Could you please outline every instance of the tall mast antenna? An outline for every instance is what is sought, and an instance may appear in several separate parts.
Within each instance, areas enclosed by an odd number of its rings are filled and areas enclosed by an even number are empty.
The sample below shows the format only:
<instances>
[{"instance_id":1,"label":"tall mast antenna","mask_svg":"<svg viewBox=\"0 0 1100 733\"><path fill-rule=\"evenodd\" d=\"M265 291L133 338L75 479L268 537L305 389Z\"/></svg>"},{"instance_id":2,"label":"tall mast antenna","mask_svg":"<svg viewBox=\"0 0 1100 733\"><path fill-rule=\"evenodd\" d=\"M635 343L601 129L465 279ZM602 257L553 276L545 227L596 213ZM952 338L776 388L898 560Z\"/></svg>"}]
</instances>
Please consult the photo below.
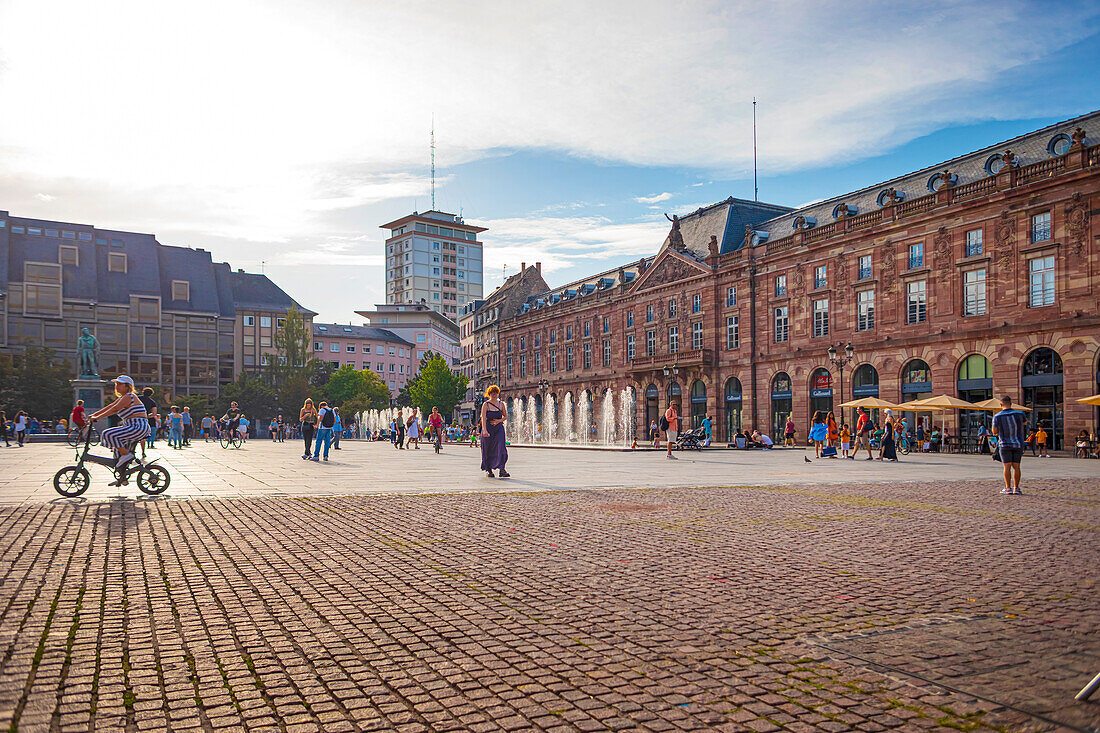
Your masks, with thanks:
<instances>
[{"instance_id":1,"label":"tall mast antenna","mask_svg":"<svg viewBox=\"0 0 1100 733\"><path fill-rule=\"evenodd\" d=\"M756 122L756 108L757 102L754 95L753 102L753 142L754 164L754 200L758 202L759 201L757 176L757 145ZM433 174L433 182L434 180L434 172ZM433 192L434 190L434 182L433 184Z\"/></svg>"},{"instance_id":2,"label":"tall mast antenna","mask_svg":"<svg viewBox=\"0 0 1100 733\"><path fill-rule=\"evenodd\" d=\"M436 210L436 117L432 113L431 120L431 211Z\"/></svg>"}]
</instances>

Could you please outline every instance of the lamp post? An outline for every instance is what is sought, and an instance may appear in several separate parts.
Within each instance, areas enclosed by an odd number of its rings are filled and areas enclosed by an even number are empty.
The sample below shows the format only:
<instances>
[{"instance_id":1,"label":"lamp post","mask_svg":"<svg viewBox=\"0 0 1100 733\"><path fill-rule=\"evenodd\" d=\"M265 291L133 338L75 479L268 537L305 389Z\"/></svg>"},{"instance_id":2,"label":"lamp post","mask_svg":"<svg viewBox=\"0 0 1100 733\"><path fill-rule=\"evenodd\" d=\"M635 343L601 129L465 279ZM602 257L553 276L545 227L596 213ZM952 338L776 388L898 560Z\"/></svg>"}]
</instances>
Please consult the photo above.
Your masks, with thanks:
<instances>
[{"instance_id":1,"label":"lamp post","mask_svg":"<svg viewBox=\"0 0 1100 733\"><path fill-rule=\"evenodd\" d=\"M839 354L835 346L831 344L827 352L830 363L839 370L839 404L844 403L843 394L843 373L845 366L848 366L854 359L854 350L852 345L849 341L844 347L844 351L843 355ZM839 408L841 417L840 422L844 423L843 408Z\"/></svg>"}]
</instances>

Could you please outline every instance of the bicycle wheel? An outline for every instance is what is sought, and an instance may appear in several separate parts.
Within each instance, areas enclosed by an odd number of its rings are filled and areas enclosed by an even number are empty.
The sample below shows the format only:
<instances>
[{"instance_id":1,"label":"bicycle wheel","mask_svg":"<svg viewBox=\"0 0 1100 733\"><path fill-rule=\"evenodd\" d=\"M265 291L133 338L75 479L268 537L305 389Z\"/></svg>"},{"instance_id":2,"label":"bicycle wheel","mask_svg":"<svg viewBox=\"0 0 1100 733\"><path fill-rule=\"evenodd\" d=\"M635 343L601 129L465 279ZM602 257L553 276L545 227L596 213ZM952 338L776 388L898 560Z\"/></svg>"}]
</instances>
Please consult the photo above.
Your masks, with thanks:
<instances>
[{"instance_id":1,"label":"bicycle wheel","mask_svg":"<svg viewBox=\"0 0 1100 733\"><path fill-rule=\"evenodd\" d=\"M232 444L235 449L239 449L242 444L242 439L238 433L234 433L231 438Z\"/></svg>"},{"instance_id":2,"label":"bicycle wheel","mask_svg":"<svg viewBox=\"0 0 1100 733\"><path fill-rule=\"evenodd\" d=\"M69 445L74 448L78 447L83 442L80 429L75 427L68 432L67 439Z\"/></svg>"},{"instance_id":3,"label":"bicycle wheel","mask_svg":"<svg viewBox=\"0 0 1100 733\"><path fill-rule=\"evenodd\" d=\"M910 446L908 441L904 441L899 444L899 451L904 455L908 455L910 452Z\"/></svg>"},{"instance_id":4,"label":"bicycle wheel","mask_svg":"<svg viewBox=\"0 0 1100 733\"><path fill-rule=\"evenodd\" d=\"M142 469L137 474L136 480L139 488L142 492L152 495L158 495L166 490L170 484L171 479L169 473L163 466L153 464Z\"/></svg>"},{"instance_id":5,"label":"bicycle wheel","mask_svg":"<svg viewBox=\"0 0 1100 733\"><path fill-rule=\"evenodd\" d=\"M220 446L224 449L228 449L231 442L231 437L227 433L223 433L219 438L219 442Z\"/></svg>"},{"instance_id":6,"label":"bicycle wheel","mask_svg":"<svg viewBox=\"0 0 1100 733\"><path fill-rule=\"evenodd\" d=\"M84 493L90 485L90 475L86 468L75 466L67 466L56 473L53 479L54 488L61 495L67 497L76 497Z\"/></svg>"}]
</instances>

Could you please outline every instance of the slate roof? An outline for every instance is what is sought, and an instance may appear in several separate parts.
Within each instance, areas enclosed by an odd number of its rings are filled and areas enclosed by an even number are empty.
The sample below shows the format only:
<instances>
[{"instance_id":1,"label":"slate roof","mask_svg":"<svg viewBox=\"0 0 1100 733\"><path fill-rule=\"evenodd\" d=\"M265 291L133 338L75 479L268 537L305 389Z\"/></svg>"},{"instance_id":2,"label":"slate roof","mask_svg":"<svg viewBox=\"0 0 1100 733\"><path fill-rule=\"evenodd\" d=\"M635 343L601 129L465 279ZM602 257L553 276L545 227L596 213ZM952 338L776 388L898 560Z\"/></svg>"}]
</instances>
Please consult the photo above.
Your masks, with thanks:
<instances>
[{"instance_id":1,"label":"slate roof","mask_svg":"<svg viewBox=\"0 0 1100 733\"><path fill-rule=\"evenodd\" d=\"M681 235L688 252L701 261L709 256L709 244L711 236L715 236L719 244L719 253L727 253L740 249L744 243L745 225L763 222L790 211L790 207L730 197L723 201L696 210L679 218ZM661 249L670 245L671 227L670 235L666 237Z\"/></svg>"},{"instance_id":2,"label":"slate roof","mask_svg":"<svg viewBox=\"0 0 1100 733\"><path fill-rule=\"evenodd\" d=\"M1100 143L1100 110L1092 112L1027 133L886 181L798 208L755 226L756 231L768 231L770 242L792 234L795 219L800 216L813 217L818 226L834 221L833 211L841 202L855 208L858 215L880 208L879 197L886 188L893 188L909 200L932 193L929 187L930 179L946 169L958 177L957 186L990 176L985 166L991 157L1010 150L1018 157L1020 167L1052 157L1048 147L1055 136L1072 134L1075 128L1081 127L1088 133L1084 144L1088 146Z\"/></svg>"},{"instance_id":3,"label":"slate roof","mask_svg":"<svg viewBox=\"0 0 1100 733\"><path fill-rule=\"evenodd\" d=\"M315 323L313 325L313 335L340 338L358 338L397 343L412 347L412 343L402 338L390 330L371 326L358 326L346 324L328 323Z\"/></svg>"},{"instance_id":4,"label":"slate roof","mask_svg":"<svg viewBox=\"0 0 1100 733\"><path fill-rule=\"evenodd\" d=\"M0 210L0 219L5 223L0 229L0 291L8 291L10 282L22 282L25 262L58 262L61 245L75 247L78 253L77 264L64 266L62 270L63 297L107 304L129 305L131 294L160 297L163 310L212 314L229 318L235 317L237 307L268 310L283 310L297 303L265 276L232 271L227 263L214 263L211 254L203 249L163 245L151 234L96 228L89 225L10 216L7 211ZM122 253L127 255L127 272L109 272L108 261L110 253ZM189 301L172 301L172 280L188 281ZM317 315L299 306L304 315ZM22 227L23 233L12 232L13 227ZM30 234L31 228L41 230L40 234ZM47 236L46 231L57 231L56 236ZM70 231L73 238L64 237Z\"/></svg>"}]
</instances>

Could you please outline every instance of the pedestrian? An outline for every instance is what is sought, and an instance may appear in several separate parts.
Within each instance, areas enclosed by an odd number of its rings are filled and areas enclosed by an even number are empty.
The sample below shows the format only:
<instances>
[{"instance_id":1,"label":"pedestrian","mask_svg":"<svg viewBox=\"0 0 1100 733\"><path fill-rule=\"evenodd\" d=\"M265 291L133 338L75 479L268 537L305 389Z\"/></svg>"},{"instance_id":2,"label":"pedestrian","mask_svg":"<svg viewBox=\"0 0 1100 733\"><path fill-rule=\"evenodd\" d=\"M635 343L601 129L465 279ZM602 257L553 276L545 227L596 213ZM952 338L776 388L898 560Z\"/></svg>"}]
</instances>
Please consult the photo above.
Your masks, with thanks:
<instances>
[{"instance_id":1,"label":"pedestrian","mask_svg":"<svg viewBox=\"0 0 1100 733\"><path fill-rule=\"evenodd\" d=\"M485 393L487 399L481 406L480 421L484 428L481 434L482 442L482 456L481 469L486 472L487 477L493 478L495 469L501 478L509 478L510 474L506 470L506 464L508 459L507 442L505 431L505 422L508 416L506 407L500 399L500 387L494 384L489 386Z\"/></svg>"},{"instance_id":2,"label":"pedestrian","mask_svg":"<svg viewBox=\"0 0 1100 733\"><path fill-rule=\"evenodd\" d=\"M851 458L850 453L851 435L848 424L844 423L841 428L839 434L840 445L843 458Z\"/></svg>"},{"instance_id":3,"label":"pedestrian","mask_svg":"<svg viewBox=\"0 0 1100 733\"><path fill-rule=\"evenodd\" d=\"M269 424L269 434L272 442L277 442L278 424L276 418L273 417Z\"/></svg>"},{"instance_id":4,"label":"pedestrian","mask_svg":"<svg viewBox=\"0 0 1100 733\"><path fill-rule=\"evenodd\" d=\"M712 435L712 422L709 415L703 417L701 425L703 427L705 436L704 447L708 447L711 445Z\"/></svg>"},{"instance_id":5,"label":"pedestrian","mask_svg":"<svg viewBox=\"0 0 1100 733\"><path fill-rule=\"evenodd\" d=\"M864 407L859 407L856 428L856 447L851 458L854 459L860 448L865 448L867 452L867 456L866 460L874 460L871 450L871 445L870 441L873 424Z\"/></svg>"},{"instance_id":6,"label":"pedestrian","mask_svg":"<svg viewBox=\"0 0 1100 733\"><path fill-rule=\"evenodd\" d=\"M990 452L989 447L989 432L983 420L979 425L977 433L978 443L978 450L979 454L987 454Z\"/></svg>"},{"instance_id":7,"label":"pedestrian","mask_svg":"<svg viewBox=\"0 0 1100 733\"><path fill-rule=\"evenodd\" d=\"M896 452L895 433L895 423L890 408L884 411L885 418L883 426L882 445L880 453L880 460L884 459L893 462L898 460Z\"/></svg>"},{"instance_id":8,"label":"pedestrian","mask_svg":"<svg viewBox=\"0 0 1100 733\"><path fill-rule=\"evenodd\" d=\"M182 409L183 431L183 446L190 446L193 433L193 422L189 406L184 406Z\"/></svg>"},{"instance_id":9,"label":"pedestrian","mask_svg":"<svg viewBox=\"0 0 1100 733\"><path fill-rule=\"evenodd\" d=\"M285 423L283 415L280 411L276 417L278 442L284 442L289 428Z\"/></svg>"},{"instance_id":10,"label":"pedestrian","mask_svg":"<svg viewBox=\"0 0 1100 733\"><path fill-rule=\"evenodd\" d=\"M324 447L324 452L323 459L327 462L333 435L333 428L335 424L335 413L333 408L329 407L327 402L321 401L317 415L317 429L315 441L314 453L312 459L314 461L318 461L321 454L322 443Z\"/></svg>"},{"instance_id":11,"label":"pedestrian","mask_svg":"<svg viewBox=\"0 0 1100 733\"><path fill-rule=\"evenodd\" d=\"M654 448L659 450L660 444L660 430L656 419L651 422L649 429L649 436Z\"/></svg>"},{"instance_id":12,"label":"pedestrian","mask_svg":"<svg viewBox=\"0 0 1100 733\"><path fill-rule=\"evenodd\" d=\"M471 447L479 447L480 437L482 430L482 421L479 419L471 431L470 438L471 436Z\"/></svg>"},{"instance_id":13,"label":"pedestrian","mask_svg":"<svg viewBox=\"0 0 1100 733\"><path fill-rule=\"evenodd\" d=\"M238 421L237 430L241 438L242 442L246 441L248 437L248 429L250 422L242 411Z\"/></svg>"},{"instance_id":14,"label":"pedestrian","mask_svg":"<svg viewBox=\"0 0 1100 733\"><path fill-rule=\"evenodd\" d=\"M833 412L829 411L826 418L827 432L827 445L831 447L838 447L839 439L839 427Z\"/></svg>"},{"instance_id":15,"label":"pedestrian","mask_svg":"<svg viewBox=\"0 0 1100 733\"><path fill-rule=\"evenodd\" d=\"M795 446L795 439L796 427L793 421L792 416L788 415L785 425L784 432L784 446Z\"/></svg>"},{"instance_id":16,"label":"pedestrian","mask_svg":"<svg viewBox=\"0 0 1100 733\"><path fill-rule=\"evenodd\" d=\"M815 448L815 457L820 459L821 453L821 449L828 437L828 426L822 411L816 411L813 417L809 437L813 443Z\"/></svg>"},{"instance_id":17,"label":"pedestrian","mask_svg":"<svg viewBox=\"0 0 1100 733\"><path fill-rule=\"evenodd\" d=\"M333 427L333 450L340 450L340 440L343 433L343 427L338 407L331 407L335 417Z\"/></svg>"},{"instance_id":18,"label":"pedestrian","mask_svg":"<svg viewBox=\"0 0 1100 733\"><path fill-rule=\"evenodd\" d=\"M420 427L418 409L414 407L411 415L408 419L406 425L407 436L406 447L415 443L415 449L419 450Z\"/></svg>"},{"instance_id":19,"label":"pedestrian","mask_svg":"<svg viewBox=\"0 0 1100 733\"><path fill-rule=\"evenodd\" d=\"M183 437L183 419L181 409L177 406L172 406L169 417L169 435L168 444L170 448L182 449Z\"/></svg>"},{"instance_id":20,"label":"pedestrian","mask_svg":"<svg viewBox=\"0 0 1100 733\"><path fill-rule=\"evenodd\" d=\"M1049 457L1047 447L1048 435L1042 422L1039 422L1037 426L1035 437L1035 442L1039 450L1039 457Z\"/></svg>"},{"instance_id":21,"label":"pedestrian","mask_svg":"<svg viewBox=\"0 0 1100 733\"><path fill-rule=\"evenodd\" d=\"M0 436L4 441L6 447L12 447L9 439L8 424L5 410L0 410Z\"/></svg>"},{"instance_id":22,"label":"pedestrian","mask_svg":"<svg viewBox=\"0 0 1100 733\"><path fill-rule=\"evenodd\" d=\"M1023 412L1013 409L1011 399L1007 394L1001 397L1001 410L993 416L992 434L997 437L999 456L1002 464L1005 487L1000 493L1018 495L1023 493L1020 489L1021 473L1021 463L1023 452L1023 438L1025 430L1025 420Z\"/></svg>"},{"instance_id":23,"label":"pedestrian","mask_svg":"<svg viewBox=\"0 0 1100 733\"><path fill-rule=\"evenodd\" d=\"M18 447L24 447L24 443L26 438L28 426L28 417L25 411L19 410L16 414L14 424L14 431Z\"/></svg>"},{"instance_id":24,"label":"pedestrian","mask_svg":"<svg viewBox=\"0 0 1100 733\"><path fill-rule=\"evenodd\" d=\"M1027 431L1027 435L1024 442L1026 446L1030 448L1033 457L1037 456L1037 440L1036 442L1037 431L1034 427Z\"/></svg>"},{"instance_id":25,"label":"pedestrian","mask_svg":"<svg viewBox=\"0 0 1100 733\"><path fill-rule=\"evenodd\" d=\"M672 454L673 447L676 443L679 431L679 423L678 406L675 402L670 400L669 405L662 418L662 427L666 433L667 448L666 459L677 460Z\"/></svg>"},{"instance_id":26,"label":"pedestrian","mask_svg":"<svg viewBox=\"0 0 1100 733\"><path fill-rule=\"evenodd\" d=\"M301 429L302 437L304 441L305 449L302 459L309 459L314 435L314 430L317 419L317 411L311 398L306 398L303 406L300 411L299 420L301 424Z\"/></svg>"},{"instance_id":27,"label":"pedestrian","mask_svg":"<svg viewBox=\"0 0 1100 733\"><path fill-rule=\"evenodd\" d=\"M205 442L209 442L211 440L214 423L213 417L208 414L202 418L201 426Z\"/></svg>"}]
</instances>

